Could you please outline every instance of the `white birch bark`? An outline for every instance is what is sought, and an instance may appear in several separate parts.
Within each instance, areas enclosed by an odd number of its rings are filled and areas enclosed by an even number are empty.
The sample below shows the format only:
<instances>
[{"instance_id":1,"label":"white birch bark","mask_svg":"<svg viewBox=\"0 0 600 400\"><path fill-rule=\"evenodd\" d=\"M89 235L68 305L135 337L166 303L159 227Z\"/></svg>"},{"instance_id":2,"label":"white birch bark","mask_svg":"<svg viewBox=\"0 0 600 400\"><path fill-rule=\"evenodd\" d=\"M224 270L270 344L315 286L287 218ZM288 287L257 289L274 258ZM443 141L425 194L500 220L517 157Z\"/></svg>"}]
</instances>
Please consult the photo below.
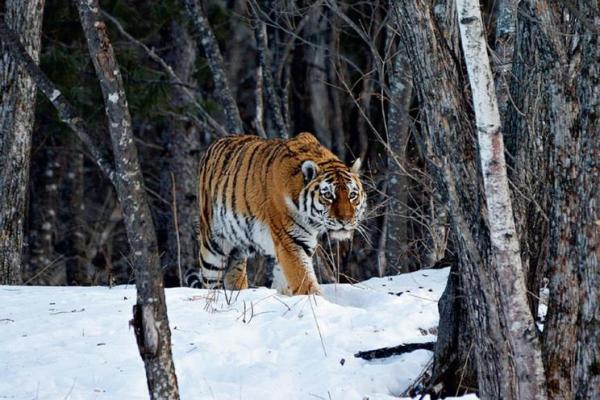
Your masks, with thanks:
<instances>
[{"instance_id":1,"label":"white birch bark","mask_svg":"<svg viewBox=\"0 0 600 400\"><path fill-rule=\"evenodd\" d=\"M463 50L473 97L473 103L476 119L479 153L487 205L487 213L494 264L500 295L501 313L507 330L505 334L510 344L517 381L517 398L528 399L546 399L544 370L541 355L541 348L527 300L525 281L521 260L519 243L516 232L508 184L501 124L493 78L486 46L486 41L478 0L457 0L457 10Z\"/></svg>"}]
</instances>

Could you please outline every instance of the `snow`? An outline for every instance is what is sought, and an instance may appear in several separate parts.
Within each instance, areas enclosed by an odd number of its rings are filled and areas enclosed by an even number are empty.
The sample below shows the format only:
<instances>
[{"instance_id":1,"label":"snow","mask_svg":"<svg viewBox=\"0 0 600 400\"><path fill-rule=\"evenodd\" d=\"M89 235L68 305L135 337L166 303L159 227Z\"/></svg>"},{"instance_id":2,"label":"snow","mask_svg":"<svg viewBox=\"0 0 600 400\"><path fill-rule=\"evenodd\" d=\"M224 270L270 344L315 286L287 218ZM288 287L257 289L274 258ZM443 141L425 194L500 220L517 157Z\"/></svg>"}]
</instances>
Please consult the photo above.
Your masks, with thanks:
<instances>
[{"instance_id":1,"label":"snow","mask_svg":"<svg viewBox=\"0 0 600 400\"><path fill-rule=\"evenodd\" d=\"M323 285L323 297L307 296L285 297L266 287L230 293L186 288L166 289L175 363L182 399L360 399L379 400L396 399L419 374L431 358L431 352L422 350L381 360L367 361L353 357L355 352L399 344L433 341L438 320L437 303L445 285L449 269L420 271L397 276L373 279L354 285L343 284ZM136 347L134 335L128 324L136 295L134 287L34 287L0 286L0 395L2 399L148 399L144 369Z\"/></svg>"}]
</instances>

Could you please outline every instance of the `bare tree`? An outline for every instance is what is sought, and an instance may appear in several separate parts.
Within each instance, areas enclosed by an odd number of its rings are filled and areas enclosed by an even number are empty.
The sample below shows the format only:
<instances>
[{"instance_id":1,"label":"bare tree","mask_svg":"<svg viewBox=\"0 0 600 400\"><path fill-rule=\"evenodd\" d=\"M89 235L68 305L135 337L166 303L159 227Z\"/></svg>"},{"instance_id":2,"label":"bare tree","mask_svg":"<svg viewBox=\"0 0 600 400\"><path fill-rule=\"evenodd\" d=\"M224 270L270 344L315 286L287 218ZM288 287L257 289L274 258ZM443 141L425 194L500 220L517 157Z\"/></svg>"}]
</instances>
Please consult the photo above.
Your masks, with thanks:
<instances>
[{"instance_id":1,"label":"bare tree","mask_svg":"<svg viewBox=\"0 0 600 400\"><path fill-rule=\"evenodd\" d=\"M21 282L22 249L23 243L23 227L25 216L26 192L28 187L32 129L33 127L36 91L34 82L18 65L17 61L9 56L4 44L0 49L1 53L0 62L0 230L0 284L13 284ZM41 34L44 0L6 0L4 17L6 24L18 34L31 57L38 63L41 44Z\"/></svg>"},{"instance_id":2,"label":"bare tree","mask_svg":"<svg viewBox=\"0 0 600 400\"><path fill-rule=\"evenodd\" d=\"M180 285L184 285L181 275L188 269L197 269L197 246L196 242L198 214L197 203L197 167L202 154L200 139L201 135L196 126L171 116L161 135L161 143L165 150L164 165L160 174L160 185L161 197L169 200L169 204L161 206L164 210L161 228L167 238L166 251L163 257L166 266L179 277ZM173 69L174 73L186 83L193 83L192 76L197 59L195 42L179 21L173 20L168 24L165 46L168 42L168 50L163 57ZM171 87L169 94L170 102L174 109L182 109L188 104L188 100L178 87Z\"/></svg>"}]
</instances>

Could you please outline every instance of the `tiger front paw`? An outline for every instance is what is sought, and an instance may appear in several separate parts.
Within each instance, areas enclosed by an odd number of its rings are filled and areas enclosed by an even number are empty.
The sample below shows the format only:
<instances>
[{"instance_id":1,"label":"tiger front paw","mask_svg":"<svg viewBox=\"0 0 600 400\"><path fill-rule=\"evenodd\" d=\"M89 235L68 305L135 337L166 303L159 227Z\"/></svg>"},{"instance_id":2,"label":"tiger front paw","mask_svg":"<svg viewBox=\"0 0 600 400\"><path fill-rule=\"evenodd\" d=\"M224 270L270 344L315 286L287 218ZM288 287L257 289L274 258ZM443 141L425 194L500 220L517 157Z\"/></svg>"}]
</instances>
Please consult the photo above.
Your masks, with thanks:
<instances>
[{"instance_id":1,"label":"tiger front paw","mask_svg":"<svg viewBox=\"0 0 600 400\"><path fill-rule=\"evenodd\" d=\"M295 295L309 295L313 294L317 295L321 295L321 291L319 286L317 282L308 282L301 285L297 288L293 290L292 289L292 294Z\"/></svg>"}]
</instances>

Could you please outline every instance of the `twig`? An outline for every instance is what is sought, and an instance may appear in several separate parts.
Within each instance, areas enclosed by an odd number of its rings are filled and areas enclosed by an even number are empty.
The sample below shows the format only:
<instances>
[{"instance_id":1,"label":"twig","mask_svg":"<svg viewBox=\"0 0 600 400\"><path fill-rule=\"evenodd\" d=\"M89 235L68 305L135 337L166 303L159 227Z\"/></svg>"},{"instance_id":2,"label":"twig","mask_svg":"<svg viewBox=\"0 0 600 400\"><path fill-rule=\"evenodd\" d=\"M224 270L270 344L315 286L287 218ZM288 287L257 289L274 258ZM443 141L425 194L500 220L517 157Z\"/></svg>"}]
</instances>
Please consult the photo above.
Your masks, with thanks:
<instances>
[{"instance_id":1,"label":"twig","mask_svg":"<svg viewBox=\"0 0 600 400\"><path fill-rule=\"evenodd\" d=\"M55 259L49 263L49 264L39 271L25 282L24 281L23 285L27 285L51 267L52 267L58 264L58 262L64 258L64 255L60 255Z\"/></svg>"},{"instance_id":2,"label":"twig","mask_svg":"<svg viewBox=\"0 0 600 400\"><path fill-rule=\"evenodd\" d=\"M172 171L170 171L172 182L172 202L173 216L175 228L175 232L177 249L177 261L180 286L181 288L183 285L183 278L181 266L181 251L179 231L178 220L177 206L176 195L176 190L175 177Z\"/></svg>"},{"instance_id":3,"label":"twig","mask_svg":"<svg viewBox=\"0 0 600 400\"><path fill-rule=\"evenodd\" d=\"M311 298L316 299L315 295L310 295L308 299L309 304L311 308L312 313L317 329L321 343L322 347L325 357L327 357L327 353L324 342L323 338L317 318L312 303Z\"/></svg>"}]
</instances>

